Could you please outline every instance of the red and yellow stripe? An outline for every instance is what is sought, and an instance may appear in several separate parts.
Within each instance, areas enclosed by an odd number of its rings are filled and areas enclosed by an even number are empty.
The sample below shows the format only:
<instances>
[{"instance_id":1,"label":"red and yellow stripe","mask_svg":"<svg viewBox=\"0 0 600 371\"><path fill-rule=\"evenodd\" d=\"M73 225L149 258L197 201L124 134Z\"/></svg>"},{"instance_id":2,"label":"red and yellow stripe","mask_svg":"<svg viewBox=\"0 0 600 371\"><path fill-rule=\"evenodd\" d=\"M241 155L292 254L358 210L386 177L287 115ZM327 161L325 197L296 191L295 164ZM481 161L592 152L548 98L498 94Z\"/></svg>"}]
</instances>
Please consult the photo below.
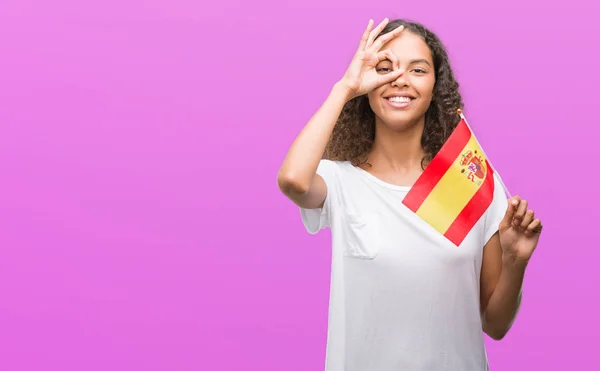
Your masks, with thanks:
<instances>
[{"instance_id":1,"label":"red and yellow stripe","mask_svg":"<svg viewBox=\"0 0 600 371\"><path fill-rule=\"evenodd\" d=\"M492 202L494 193L494 175L493 170L468 125L463 117L452 134L403 200L403 204L457 246L461 244L464 239ZM470 171L467 164L462 164L464 156L470 151L482 160L483 179L469 177Z\"/></svg>"}]
</instances>

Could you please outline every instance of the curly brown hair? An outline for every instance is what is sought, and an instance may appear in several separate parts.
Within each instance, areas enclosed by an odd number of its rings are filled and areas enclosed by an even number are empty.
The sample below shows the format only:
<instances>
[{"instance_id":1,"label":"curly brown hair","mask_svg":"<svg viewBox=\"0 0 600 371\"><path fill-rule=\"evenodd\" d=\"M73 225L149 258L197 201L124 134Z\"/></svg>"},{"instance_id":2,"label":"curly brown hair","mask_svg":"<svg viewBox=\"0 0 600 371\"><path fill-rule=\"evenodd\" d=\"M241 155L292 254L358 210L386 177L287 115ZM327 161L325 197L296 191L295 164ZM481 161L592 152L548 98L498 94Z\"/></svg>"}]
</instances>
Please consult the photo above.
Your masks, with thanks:
<instances>
[{"instance_id":1,"label":"curly brown hair","mask_svg":"<svg viewBox=\"0 0 600 371\"><path fill-rule=\"evenodd\" d=\"M410 32L421 37L430 49L433 59L435 74L435 82L432 102L425 115L425 124L421 142L425 155L421 162L423 169L433 158L437 154L460 120L457 109L463 109L463 102L459 90L459 85L454 76L446 49L436 34L419 23L398 19L390 21L378 36L379 37L402 25ZM334 128L325 153L327 159L341 161L349 161L356 166L367 163L367 157L375 137L375 115L371 109L367 95L363 95L353 99L346 103Z\"/></svg>"}]
</instances>

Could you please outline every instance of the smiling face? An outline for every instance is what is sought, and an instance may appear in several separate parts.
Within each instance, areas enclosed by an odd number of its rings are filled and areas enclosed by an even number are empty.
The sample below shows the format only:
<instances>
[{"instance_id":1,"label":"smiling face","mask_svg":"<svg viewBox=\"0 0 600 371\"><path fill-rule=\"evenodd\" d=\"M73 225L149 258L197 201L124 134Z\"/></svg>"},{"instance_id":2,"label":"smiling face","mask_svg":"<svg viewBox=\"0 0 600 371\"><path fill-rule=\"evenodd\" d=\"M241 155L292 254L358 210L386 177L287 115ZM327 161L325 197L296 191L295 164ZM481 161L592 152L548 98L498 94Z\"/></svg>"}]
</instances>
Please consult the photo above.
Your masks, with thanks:
<instances>
[{"instance_id":1,"label":"smiling face","mask_svg":"<svg viewBox=\"0 0 600 371\"><path fill-rule=\"evenodd\" d=\"M435 72L431 52L424 40L419 36L405 30L401 35L384 45L381 50L389 49L398 59L399 69L403 71L397 79L372 91L368 95L370 106L375 114L377 123L385 126L394 131L402 131L420 124L424 124L424 116L428 109L432 100L435 81ZM394 67L391 61L385 60L376 65L378 73L385 74L393 71Z\"/></svg>"}]
</instances>

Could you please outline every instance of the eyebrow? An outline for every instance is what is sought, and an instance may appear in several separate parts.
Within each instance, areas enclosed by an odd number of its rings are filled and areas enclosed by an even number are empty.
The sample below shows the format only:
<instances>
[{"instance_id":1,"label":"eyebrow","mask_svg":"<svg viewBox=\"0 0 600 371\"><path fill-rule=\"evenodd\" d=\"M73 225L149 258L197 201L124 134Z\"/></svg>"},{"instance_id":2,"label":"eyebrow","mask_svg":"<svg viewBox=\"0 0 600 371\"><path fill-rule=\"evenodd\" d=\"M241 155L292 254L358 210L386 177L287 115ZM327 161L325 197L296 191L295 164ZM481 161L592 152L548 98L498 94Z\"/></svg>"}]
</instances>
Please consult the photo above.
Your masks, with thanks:
<instances>
[{"instance_id":1,"label":"eyebrow","mask_svg":"<svg viewBox=\"0 0 600 371\"><path fill-rule=\"evenodd\" d=\"M409 65L420 63L424 63L430 66L431 66L430 62L425 59L414 59L409 62ZM382 62L391 62L391 60L387 58L381 61Z\"/></svg>"},{"instance_id":2,"label":"eyebrow","mask_svg":"<svg viewBox=\"0 0 600 371\"><path fill-rule=\"evenodd\" d=\"M416 60L411 60L409 64L424 63L430 66L432 65L425 59L414 59Z\"/></svg>"}]
</instances>

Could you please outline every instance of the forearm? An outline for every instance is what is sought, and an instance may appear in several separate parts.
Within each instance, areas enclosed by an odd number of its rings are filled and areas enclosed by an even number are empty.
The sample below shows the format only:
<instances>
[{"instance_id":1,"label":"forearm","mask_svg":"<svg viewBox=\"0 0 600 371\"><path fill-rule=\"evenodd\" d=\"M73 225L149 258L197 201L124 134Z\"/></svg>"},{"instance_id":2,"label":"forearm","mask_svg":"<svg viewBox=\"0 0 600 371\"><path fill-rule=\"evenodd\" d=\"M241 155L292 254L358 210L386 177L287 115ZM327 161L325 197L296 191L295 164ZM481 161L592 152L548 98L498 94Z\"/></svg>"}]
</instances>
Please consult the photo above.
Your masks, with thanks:
<instances>
[{"instance_id":1,"label":"forearm","mask_svg":"<svg viewBox=\"0 0 600 371\"><path fill-rule=\"evenodd\" d=\"M285 188L295 193L301 193L306 192L313 178L339 116L350 95L347 88L338 83L331 90L325 101L315 114L311 118L293 142L279 171L278 180L280 187Z\"/></svg>"},{"instance_id":2,"label":"forearm","mask_svg":"<svg viewBox=\"0 0 600 371\"><path fill-rule=\"evenodd\" d=\"M502 257L502 270L496 287L490 298L486 308L483 314L483 322L484 330L488 335L494 339L499 340L503 338L509 330L515 320L521 304L521 296L525 271L526 267L526 263L517 262L510 257Z\"/></svg>"}]
</instances>

